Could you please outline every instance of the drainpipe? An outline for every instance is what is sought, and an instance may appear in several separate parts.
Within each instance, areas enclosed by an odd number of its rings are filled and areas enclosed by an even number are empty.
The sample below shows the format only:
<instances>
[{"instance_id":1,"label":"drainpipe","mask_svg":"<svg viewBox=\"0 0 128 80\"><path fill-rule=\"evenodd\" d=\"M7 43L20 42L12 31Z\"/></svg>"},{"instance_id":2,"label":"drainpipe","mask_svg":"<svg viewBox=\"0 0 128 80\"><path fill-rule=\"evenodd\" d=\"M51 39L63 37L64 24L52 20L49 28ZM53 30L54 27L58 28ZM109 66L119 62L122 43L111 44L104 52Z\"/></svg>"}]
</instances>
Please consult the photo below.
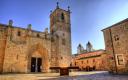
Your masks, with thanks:
<instances>
[{"instance_id":1,"label":"drainpipe","mask_svg":"<svg viewBox=\"0 0 128 80\"><path fill-rule=\"evenodd\" d=\"M117 69L116 59L114 47L113 42L112 36L111 29L109 29L111 40L112 44L112 48L114 59L114 61L116 73L118 72Z\"/></svg>"}]
</instances>

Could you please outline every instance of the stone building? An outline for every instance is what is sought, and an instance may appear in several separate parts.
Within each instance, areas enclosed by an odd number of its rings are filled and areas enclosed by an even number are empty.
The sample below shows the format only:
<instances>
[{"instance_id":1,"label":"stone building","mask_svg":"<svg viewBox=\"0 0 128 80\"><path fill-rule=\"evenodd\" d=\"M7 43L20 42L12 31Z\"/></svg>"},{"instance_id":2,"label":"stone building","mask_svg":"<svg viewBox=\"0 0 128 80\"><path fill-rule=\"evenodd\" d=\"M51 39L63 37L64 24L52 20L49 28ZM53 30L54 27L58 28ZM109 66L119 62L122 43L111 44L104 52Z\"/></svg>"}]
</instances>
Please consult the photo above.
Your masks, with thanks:
<instances>
[{"instance_id":1,"label":"stone building","mask_svg":"<svg viewBox=\"0 0 128 80\"><path fill-rule=\"evenodd\" d=\"M107 66L106 55L105 50L101 50L103 49L100 50L86 51L81 53L74 54L72 57L71 66L76 66L80 68L80 70L90 71L95 70L107 70L106 64ZM89 42L88 41L86 48L87 47L87 48L89 50L93 49L92 48L92 44ZM89 46L88 48L87 45L88 47L89 44Z\"/></svg>"},{"instance_id":2,"label":"stone building","mask_svg":"<svg viewBox=\"0 0 128 80\"><path fill-rule=\"evenodd\" d=\"M70 66L71 56L71 30L70 15L70 11L68 7L68 10L64 10L60 8L59 7L57 3L56 9L50 14L50 31L49 33L47 27L44 32L43 32L32 30L32 27L30 23L27 28L24 28L13 26L13 22L14 21L10 20L8 25L4 24L0 24L0 73L11 72L29 73L30 72L50 72L49 67L55 67L55 66L59 67Z\"/></svg>"},{"instance_id":3,"label":"stone building","mask_svg":"<svg viewBox=\"0 0 128 80\"><path fill-rule=\"evenodd\" d=\"M109 63L109 71L113 73L128 73L128 42L127 44L128 40L128 36L127 38L128 34L128 19L126 19L113 25L109 27L102 30L103 31L105 44L106 53L108 53L108 55L107 59Z\"/></svg>"}]
</instances>

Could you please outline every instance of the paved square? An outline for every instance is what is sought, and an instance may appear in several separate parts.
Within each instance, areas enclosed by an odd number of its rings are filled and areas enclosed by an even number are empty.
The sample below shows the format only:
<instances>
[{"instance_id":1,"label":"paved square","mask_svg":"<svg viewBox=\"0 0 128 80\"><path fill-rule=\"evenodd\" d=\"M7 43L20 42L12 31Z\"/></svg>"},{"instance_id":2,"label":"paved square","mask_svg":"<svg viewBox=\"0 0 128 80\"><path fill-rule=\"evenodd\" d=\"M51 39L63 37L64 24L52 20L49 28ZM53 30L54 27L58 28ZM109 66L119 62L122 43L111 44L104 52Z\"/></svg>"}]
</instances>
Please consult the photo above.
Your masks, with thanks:
<instances>
[{"instance_id":1,"label":"paved square","mask_svg":"<svg viewBox=\"0 0 128 80\"><path fill-rule=\"evenodd\" d=\"M4 74L0 75L0 80L128 80L128 75L112 75L105 71L95 71L91 72L71 72L69 76L59 76L59 73L43 73L37 74L39 73L35 74Z\"/></svg>"}]
</instances>

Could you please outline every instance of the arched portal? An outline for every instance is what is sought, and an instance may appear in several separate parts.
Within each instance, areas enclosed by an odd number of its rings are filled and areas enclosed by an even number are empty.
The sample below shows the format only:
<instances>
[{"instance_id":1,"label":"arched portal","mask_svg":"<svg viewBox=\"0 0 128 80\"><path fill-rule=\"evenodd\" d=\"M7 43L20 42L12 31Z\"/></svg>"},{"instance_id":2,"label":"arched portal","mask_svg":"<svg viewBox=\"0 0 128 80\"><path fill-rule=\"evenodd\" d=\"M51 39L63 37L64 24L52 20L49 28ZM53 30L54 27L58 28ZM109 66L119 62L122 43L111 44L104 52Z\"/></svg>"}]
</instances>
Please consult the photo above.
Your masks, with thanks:
<instances>
[{"instance_id":1,"label":"arched portal","mask_svg":"<svg viewBox=\"0 0 128 80\"><path fill-rule=\"evenodd\" d=\"M37 51L36 51L32 53L31 60L31 72L41 72L42 66L42 55Z\"/></svg>"},{"instance_id":2,"label":"arched portal","mask_svg":"<svg viewBox=\"0 0 128 80\"><path fill-rule=\"evenodd\" d=\"M37 45L34 45L30 48L28 58L28 68L29 72L48 72L49 67L49 63L48 59L49 61L48 56L48 50L41 45L39 44L35 44Z\"/></svg>"}]
</instances>

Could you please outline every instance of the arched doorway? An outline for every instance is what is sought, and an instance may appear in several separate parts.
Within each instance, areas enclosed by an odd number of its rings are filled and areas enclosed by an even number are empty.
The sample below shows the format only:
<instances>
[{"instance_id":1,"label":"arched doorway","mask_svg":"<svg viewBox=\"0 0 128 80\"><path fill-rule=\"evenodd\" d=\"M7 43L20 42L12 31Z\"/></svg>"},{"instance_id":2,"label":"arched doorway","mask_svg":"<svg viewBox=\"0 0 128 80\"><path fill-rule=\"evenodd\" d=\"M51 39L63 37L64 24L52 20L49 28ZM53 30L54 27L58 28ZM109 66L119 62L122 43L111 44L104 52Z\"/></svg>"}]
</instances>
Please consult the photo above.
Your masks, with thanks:
<instances>
[{"instance_id":1,"label":"arched doorway","mask_svg":"<svg viewBox=\"0 0 128 80\"><path fill-rule=\"evenodd\" d=\"M28 68L29 72L48 72L49 67L49 63L48 59L49 61L48 56L48 51L46 49L46 47L45 49L42 45L38 44L35 44L37 45L33 45L30 50L29 52L28 59L29 59L28 64Z\"/></svg>"},{"instance_id":2,"label":"arched doorway","mask_svg":"<svg viewBox=\"0 0 128 80\"><path fill-rule=\"evenodd\" d=\"M42 66L42 57L38 52L34 52L32 55L31 60L31 72L41 72Z\"/></svg>"}]
</instances>

